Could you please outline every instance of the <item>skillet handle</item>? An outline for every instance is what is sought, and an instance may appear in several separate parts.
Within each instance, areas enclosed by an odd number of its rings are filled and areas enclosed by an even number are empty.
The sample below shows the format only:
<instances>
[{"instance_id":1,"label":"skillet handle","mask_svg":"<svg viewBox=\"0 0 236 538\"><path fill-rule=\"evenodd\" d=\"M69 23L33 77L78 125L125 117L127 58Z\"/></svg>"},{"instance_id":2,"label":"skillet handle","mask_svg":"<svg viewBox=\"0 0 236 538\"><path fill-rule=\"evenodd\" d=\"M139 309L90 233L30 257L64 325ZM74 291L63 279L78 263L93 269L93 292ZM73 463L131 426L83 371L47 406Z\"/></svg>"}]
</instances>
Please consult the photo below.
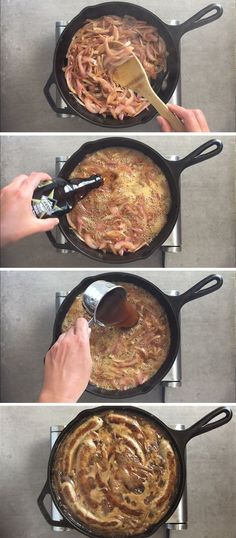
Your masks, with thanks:
<instances>
[{"instance_id":1,"label":"skillet handle","mask_svg":"<svg viewBox=\"0 0 236 538\"><path fill-rule=\"evenodd\" d=\"M183 35L188 32L195 29L208 24L216 20L221 17L223 13L223 9L221 5L213 3L207 6L188 19L183 23L176 26L168 25L168 27L174 37L176 42L178 43ZM212 12L214 12L206 18L205 15Z\"/></svg>"},{"instance_id":2,"label":"skillet handle","mask_svg":"<svg viewBox=\"0 0 236 538\"><path fill-rule=\"evenodd\" d=\"M44 486L37 500L38 505L41 512L44 517L44 518L50 526L57 527L69 528L73 528L69 523L63 519L59 521L53 520L44 503L44 500L47 495L51 496L48 484L48 480Z\"/></svg>"},{"instance_id":3,"label":"skillet handle","mask_svg":"<svg viewBox=\"0 0 236 538\"><path fill-rule=\"evenodd\" d=\"M223 284L223 280L222 276L215 274L208 276L200 281L188 290L182 294L175 296L168 296L168 299L172 302L172 306L176 313L178 315L182 306L188 302L199 298L209 294L219 289ZM211 282L215 282L213 285L206 287L205 286Z\"/></svg>"},{"instance_id":4,"label":"skillet handle","mask_svg":"<svg viewBox=\"0 0 236 538\"><path fill-rule=\"evenodd\" d=\"M54 248L62 250L68 250L73 251L73 249L69 243L67 242L64 244L58 243L55 238L52 232L51 231L47 231L46 234L49 240L54 247Z\"/></svg>"},{"instance_id":5,"label":"skillet handle","mask_svg":"<svg viewBox=\"0 0 236 538\"><path fill-rule=\"evenodd\" d=\"M51 74L45 85L44 90L44 94L50 106L55 113L61 115L59 114L71 115L72 111L67 107L63 108L59 108L56 104L51 94L51 87L56 84L55 80L54 75L52 72Z\"/></svg>"},{"instance_id":6,"label":"skillet handle","mask_svg":"<svg viewBox=\"0 0 236 538\"><path fill-rule=\"evenodd\" d=\"M178 180L180 175L184 169L209 159L215 156L220 153L223 149L223 145L221 141L217 139L211 139L206 142L197 148L185 157L177 161L167 161L168 165L172 170L172 172ZM212 147L215 147L210 151L205 151Z\"/></svg>"},{"instance_id":7,"label":"skillet handle","mask_svg":"<svg viewBox=\"0 0 236 538\"><path fill-rule=\"evenodd\" d=\"M204 417L188 428L184 430L172 430L172 434L173 434L176 440L181 451L184 452L186 445L192 437L198 436L202 434L222 426L227 423L232 419L233 414L231 409L227 407L219 407L214 410L206 415ZM222 414L223 416L217 420L213 421L215 417L221 416Z\"/></svg>"}]
</instances>

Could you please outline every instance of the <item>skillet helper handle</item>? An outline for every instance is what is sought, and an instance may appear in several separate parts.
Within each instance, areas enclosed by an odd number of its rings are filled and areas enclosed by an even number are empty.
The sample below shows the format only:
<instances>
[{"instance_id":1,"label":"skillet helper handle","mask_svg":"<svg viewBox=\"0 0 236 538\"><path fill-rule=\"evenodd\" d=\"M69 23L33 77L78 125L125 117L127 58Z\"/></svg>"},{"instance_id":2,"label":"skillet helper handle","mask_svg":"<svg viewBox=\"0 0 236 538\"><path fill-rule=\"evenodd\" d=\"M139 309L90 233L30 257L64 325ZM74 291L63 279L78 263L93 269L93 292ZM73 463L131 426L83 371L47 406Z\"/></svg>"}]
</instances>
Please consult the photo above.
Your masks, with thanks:
<instances>
[{"instance_id":1,"label":"skillet helper handle","mask_svg":"<svg viewBox=\"0 0 236 538\"><path fill-rule=\"evenodd\" d=\"M56 85L54 75L52 72L50 76L46 83L43 91L48 103L52 109L56 114L61 114L70 115L72 114L71 110L67 107L63 108L59 108L56 104L51 94L51 86Z\"/></svg>"},{"instance_id":2,"label":"skillet helper handle","mask_svg":"<svg viewBox=\"0 0 236 538\"><path fill-rule=\"evenodd\" d=\"M46 234L49 240L54 247L54 248L62 250L69 250L73 251L73 250L70 244L66 242L67 243L62 244L57 242L52 232L51 231L47 231Z\"/></svg>"},{"instance_id":3,"label":"skillet helper handle","mask_svg":"<svg viewBox=\"0 0 236 538\"><path fill-rule=\"evenodd\" d=\"M175 432L175 436L180 447L184 451L186 445L192 438L203 434L217 428L222 426L227 423L232 419L233 414L231 409L227 407L219 407L214 410L206 415L201 419L187 429L180 431L172 430ZM215 418L221 416L218 420L212 420Z\"/></svg>"},{"instance_id":4,"label":"skillet helper handle","mask_svg":"<svg viewBox=\"0 0 236 538\"><path fill-rule=\"evenodd\" d=\"M59 521L53 520L44 503L44 500L47 495L51 496L48 484L48 480L44 486L37 500L38 505L41 512L43 516L49 525L54 527L73 528L70 524L63 519Z\"/></svg>"},{"instance_id":5,"label":"skillet helper handle","mask_svg":"<svg viewBox=\"0 0 236 538\"><path fill-rule=\"evenodd\" d=\"M167 161L169 166L172 168L174 174L179 178L179 177L184 169L204 161L210 159L215 156L219 154L223 149L223 145L221 141L217 139L211 139L206 142L197 148L185 157L177 161ZM206 151L207 149L214 147L210 151Z\"/></svg>"},{"instance_id":6,"label":"skillet helper handle","mask_svg":"<svg viewBox=\"0 0 236 538\"><path fill-rule=\"evenodd\" d=\"M145 97L150 103L157 111L160 115L166 119L174 130L174 131L179 132L185 132L185 128L183 124L179 118L169 110L167 106L156 94L152 89L151 86L149 90L145 89Z\"/></svg>"},{"instance_id":7,"label":"skillet helper handle","mask_svg":"<svg viewBox=\"0 0 236 538\"><path fill-rule=\"evenodd\" d=\"M221 275L214 274L208 276L200 281L184 293L177 296L171 296L171 301L174 308L177 314L178 314L183 305L190 301L194 300L209 294L219 289L223 284L223 279ZM210 282L215 282L210 286L206 287Z\"/></svg>"},{"instance_id":8,"label":"skillet helper handle","mask_svg":"<svg viewBox=\"0 0 236 538\"><path fill-rule=\"evenodd\" d=\"M223 13L223 9L221 5L213 3L207 6L185 21L185 22L174 27L171 24L171 33L175 32L174 33L177 42L179 42L182 36L186 33L200 27L208 24L216 20L221 17ZM206 17L207 13L211 13L212 14Z\"/></svg>"}]
</instances>

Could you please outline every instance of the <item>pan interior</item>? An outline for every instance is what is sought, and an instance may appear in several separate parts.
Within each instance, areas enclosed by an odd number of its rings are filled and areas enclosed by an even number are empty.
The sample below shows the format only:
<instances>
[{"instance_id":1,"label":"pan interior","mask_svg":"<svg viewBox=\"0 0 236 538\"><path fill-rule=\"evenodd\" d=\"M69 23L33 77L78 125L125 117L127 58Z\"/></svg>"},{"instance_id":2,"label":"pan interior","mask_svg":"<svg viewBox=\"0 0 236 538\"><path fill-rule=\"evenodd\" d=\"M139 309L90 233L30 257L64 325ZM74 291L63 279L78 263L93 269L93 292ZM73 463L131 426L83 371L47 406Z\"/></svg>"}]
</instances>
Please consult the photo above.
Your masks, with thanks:
<instances>
[{"instance_id":1,"label":"pan interior","mask_svg":"<svg viewBox=\"0 0 236 538\"><path fill-rule=\"evenodd\" d=\"M164 294L150 282L134 275L123 273L106 273L89 279L89 283L101 279L116 283L118 282L122 284L134 285L142 291L148 293L154 300L154 302L158 301L168 321L170 341L169 344L169 349L164 360L155 371L155 373L148 377L146 380L140 379L142 382L131 388L124 388L127 381L127 374L120 378L120 389L114 388L108 389L93 383L89 383L87 390L92 393L99 396L109 398L126 398L147 392L153 388L166 374L172 365L179 345L179 330L174 313ZM62 332L62 328L66 318L71 322L74 318L78 316L76 305L78 296L81 295L88 285L88 280L86 279L69 294L63 303L58 313L54 328L54 342ZM158 345L157 347L157 355L154 362L159 362L158 353ZM112 330L117 332L118 339L121 329ZM138 378L140 375L136 369L133 370ZM116 334L114 331L114 341L116 347ZM105 330L98 328L97 332ZM131 338L131 330L128 337ZM112 367L110 374L115 376L112 372ZM101 366L99 362L97 366ZM124 357L125 362L127 357ZM64 324L64 331L66 327Z\"/></svg>"},{"instance_id":2,"label":"pan interior","mask_svg":"<svg viewBox=\"0 0 236 538\"><path fill-rule=\"evenodd\" d=\"M122 122L110 117L103 117L98 114L94 114L90 112L74 98L73 94L69 90L66 83L63 70L66 64L66 56L68 48L74 35L79 29L83 27L87 19L95 19L105 15L114 15L121 16L130 15L137 19L146 21L149 24L153 25L164 40L166 44L168 52L167 65L167 70L163 81L163 73L160 73L152 84L153 88L164 102L168 102L176 86L179 74L179 58L178 51L168 30L161 20L152 13L141 7L133 4L121 2L111 2L87 8L84 10L68 24L59 40L55 51L54 60L54 72L57 85L64 99L71 110L85 119L97 125L118 128L133 126L151 120L156 113L152 106L140 113L137 117L131 118L126 118Z\"/></svg>"},{"instance_id":3,"label":"pan interior","mask_svg":"<svg viewBox=\"0 0 236 538\"><path fill-rule=\"evenodd\" d=\"M134 140L121 138L116 138L112 139L105 139L94 142L84 146L70 157L61 170L61 176L68 180L74 170L85 157L87 155L91 155L97 151L107 148L111 148L115 147L126 148L137 151L150 158L153 163L158 166L168 183L171 200L171 206L168 214L167 221L158 234L152 239L148 245L144 245L135 252L125 252L122 256L108 252L105 253L101 250L92 248L82 241L73 228L69 224L66 215L60 219L60 227L63 234L74 249L81 252L85 255L97 261L102 261L110 263L119 264L135 261L146 257L152 254L154 250L160 247L168 237L172 230L177 218L179 207L179 193L176 181L175 181L166 161L156 151L142 143Z\"/></svg>"},{"instance_id":4,"label":"pan interior","mask_svg":"<svg viewBox=\"0 0 236 538\"><path fill-rule=\"evenodd\" d=\"M166 520L174 509L183 485L183 476L182 461L167 428L153 416L141 410L99 408L85 413L87 418L82 419L83 413L63 433L58 440L50 461L50 478L52 490L58 506L63 515L79 530L89 535L118 538L129 536L148 536Z\"/></svg>"},{"instance_id":5,"label":"pan interior","mask_svg":"<svg viewBox=\"0 0 236 538\"><path fill-rule=\"evenodd\" d=\"M134 117L149 104L131 93L128 100L124 99L127 91L123 90L124 107L120 106L121 99L121 88L116 85L111 71L117 66L117 53L119 57L119 63L125 62L129 58L132 50L143 62L148 76L151 80L156 80L158 73L165 77L167 53L163 39L159 44L160 37L155 27L134 18L126 17L119 17L110 15L110 17L103 17L93 20L89 19L83 27L79 29L73 38L67 52L68 61L65 70L65 76L69 89L74 93L75 99L80 99L87 110L123 121L124 116ZM113 105L111 105L111 93L114 98ZM126 107L132 104L132 108L126 109ZM78 79L82 85L78 87ZM90 63L88 68L89 59Z\"/></svg>"},{"instance_id":6,"label":"pan interior","mask_svg":"<svg viewBox=\"0 0 236 538\"><path fill-rule=\"evenodd\" d=\"M127 252L135 252L152 241L162 230L167 222L172 203L169 185L165 175L152 159L141 152L128 147L108 147L86 156L76 167L70 176L71 180L78 177L85 178L93 174L97 174L103 178L104 182L98 189L94 190L84 199L76 204L68 216L69 224L86 244L92 248L101 250L106 253L111 252L118 256L122 256Z\"/></svg>"}]
</instances>

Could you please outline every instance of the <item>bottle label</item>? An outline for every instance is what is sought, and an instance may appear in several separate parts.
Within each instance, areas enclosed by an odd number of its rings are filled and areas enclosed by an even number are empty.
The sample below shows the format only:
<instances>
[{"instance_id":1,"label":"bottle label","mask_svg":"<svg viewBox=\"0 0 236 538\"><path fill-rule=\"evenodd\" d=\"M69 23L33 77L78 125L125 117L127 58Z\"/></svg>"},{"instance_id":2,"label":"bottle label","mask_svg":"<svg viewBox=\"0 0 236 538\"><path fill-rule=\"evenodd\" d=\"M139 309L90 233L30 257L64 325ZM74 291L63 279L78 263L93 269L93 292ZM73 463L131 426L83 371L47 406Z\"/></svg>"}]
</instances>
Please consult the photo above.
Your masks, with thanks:
<instances>
[{"instance_id":1,"label":"bottle label","mask_svg":"<svg viewBox=\"0 0 236 538\"><path fill-rule=\"evenodd\" d=\"M38 218L43 218L43 216L48 215L52 215L55 211L55 201L46 196L42 196L41 199L35 200L37 199L32 199L33 206L33 210L35 214Z\"/></svg>"},{"instance_id":2,"label":"bottle label","mask_svg":"<svg viewBox=\"0 0 236 538\"><path fill-rule=\"evenodd\" d=\"M46 218L54 215L59 217L63 214L68 213L76 202L81 199L92 189L100 185L103 181L101 177L93 174L90 178L81 179L77 179L73 182L69 183L62 178L57 178L54 180L49 180L45 182L41 182L35 190L33 196L31 203L33 212L37 218Z\"/></svg>"},{"instance_id":3,"label":"bottle label","mask_svg":"<svg viewBox=\"0 0 236 538\"><path fill-rule=\"evenodd\" d=\"M66 201L58 205L58 200L54 197L55 189L53 188L51 192L47 196L43 195L39 198L32 198L32 206L34 214L39 218L43 218L46 216L51 216L57 213L63 213L68 212L71 208L70 204Z\"/></svg>"}]
</instances>

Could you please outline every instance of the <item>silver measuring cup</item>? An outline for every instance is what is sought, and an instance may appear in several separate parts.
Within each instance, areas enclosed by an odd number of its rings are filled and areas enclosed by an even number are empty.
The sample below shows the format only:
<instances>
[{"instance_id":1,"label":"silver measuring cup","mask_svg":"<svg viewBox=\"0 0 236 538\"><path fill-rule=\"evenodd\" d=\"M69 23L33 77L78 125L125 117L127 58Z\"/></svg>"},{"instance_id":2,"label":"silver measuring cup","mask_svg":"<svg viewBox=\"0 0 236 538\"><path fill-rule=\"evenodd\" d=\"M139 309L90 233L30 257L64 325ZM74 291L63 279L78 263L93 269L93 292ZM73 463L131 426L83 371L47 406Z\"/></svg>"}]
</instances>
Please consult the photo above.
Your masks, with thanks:
<instances>
[{"instance_id":1,"label":"silver measuring cup","mask_svg":"<svg viewBox=\"0 0 236 538\"><path fill-rule=\"evenodd\" d=\"M94 282L84 291L83 296L83 305L86 310L92 317L88 324L90 328L94 324L101 326L111 326L115 323L103 323L101 315L107 298L109 301L109 307L112 311L112 305L116 305L117 301L123 301L126 297L126 290L122 286L118 285L103 280L99 280Z\"/></svg>"}]
</instances>

